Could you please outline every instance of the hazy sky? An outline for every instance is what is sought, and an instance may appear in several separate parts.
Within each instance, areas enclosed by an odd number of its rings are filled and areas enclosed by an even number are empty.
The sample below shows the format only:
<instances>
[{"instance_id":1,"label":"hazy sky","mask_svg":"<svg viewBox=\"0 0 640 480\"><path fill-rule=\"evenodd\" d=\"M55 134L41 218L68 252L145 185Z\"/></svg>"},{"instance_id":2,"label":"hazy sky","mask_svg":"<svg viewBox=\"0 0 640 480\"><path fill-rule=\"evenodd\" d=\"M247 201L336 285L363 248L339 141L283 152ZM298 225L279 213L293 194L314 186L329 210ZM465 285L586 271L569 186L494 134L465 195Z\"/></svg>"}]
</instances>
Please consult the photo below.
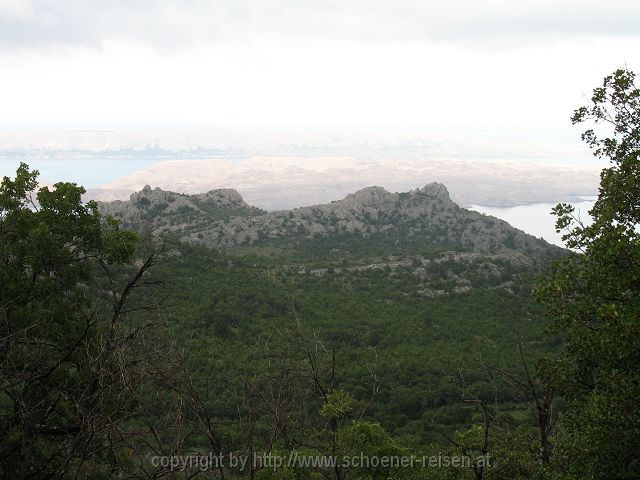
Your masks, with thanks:
<instances>
[{"instance_id":1,"label":"hazy sky","mask_svg":"<svg viewBox=\"0 0 640 480\"><path fill-rule=\"evenodd\" d=\"M636 0L488 0L365 0L0 0L0 131L43 129L184 128L207 125L231 128L263 128L413 132L440 131L493 132L531 138L566 138L574 132L567 121L573 108L584 102L584 96L618 65L640 69L640 2Z\"/></svg>"}]
</instances>

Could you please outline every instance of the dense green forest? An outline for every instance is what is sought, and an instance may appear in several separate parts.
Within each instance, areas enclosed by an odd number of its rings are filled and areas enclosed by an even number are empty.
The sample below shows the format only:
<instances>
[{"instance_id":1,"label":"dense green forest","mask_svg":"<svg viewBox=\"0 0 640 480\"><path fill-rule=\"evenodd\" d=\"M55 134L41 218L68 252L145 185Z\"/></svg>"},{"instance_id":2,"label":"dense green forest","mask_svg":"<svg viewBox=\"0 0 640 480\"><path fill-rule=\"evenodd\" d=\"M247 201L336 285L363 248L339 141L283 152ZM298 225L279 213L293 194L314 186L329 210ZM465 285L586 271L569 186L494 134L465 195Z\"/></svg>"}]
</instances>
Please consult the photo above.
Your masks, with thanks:
<instances>
[{"instance_id":1,"label":"dense green forest","mask_svg":"<svg viewBox=\"0 0 640 480\"><path fill-rule=\"evenodd\" d=\"M592 121L613 130L586 129L583 138L597 155L613 162L604 172L591 226L580 225L568 204L554 209L571 251L559 250L496 221L466 212L427 189L408 195L368 191L391 199L391 207L377 215L366 209L362 218L333 216L320 209L270 216L224 193L215 198L153 194L167 200L154 204L141 192L124 222L102 213L97 203L80 201L85 189L69 182L38 188L37 173L22 163L14 178L5 177L0 188L0 321L0 473L5 478L138 478L529 479L631 479L640 476L639 327L640 246L638 240L640 97L632 71L618 70L596 90L589 106L576 110L573 123ZM213 247L205 235L228 240L234 227L241 241ZM452 231L476 236L459 242Z\"/></svg>"}]
</instances>

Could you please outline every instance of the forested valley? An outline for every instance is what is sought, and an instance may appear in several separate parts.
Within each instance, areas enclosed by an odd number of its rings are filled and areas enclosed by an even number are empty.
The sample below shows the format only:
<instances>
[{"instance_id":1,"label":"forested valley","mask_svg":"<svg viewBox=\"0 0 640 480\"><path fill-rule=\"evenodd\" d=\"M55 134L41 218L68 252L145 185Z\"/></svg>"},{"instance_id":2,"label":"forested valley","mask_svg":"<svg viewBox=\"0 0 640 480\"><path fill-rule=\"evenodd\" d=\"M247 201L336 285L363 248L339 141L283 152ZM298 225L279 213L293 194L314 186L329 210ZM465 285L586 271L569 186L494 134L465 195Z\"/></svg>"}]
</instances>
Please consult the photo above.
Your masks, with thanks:
<instances>
[{"instance_id":1,"label":"forested valley","mask_svg":"<svg viewBox=\"0 0 640 480\"><path fill-rule=\"evenodd\" d=\"M5 177L0 188L0 474L5 478L43 478L476 479L631 479L640 476L640 320L640 246L638 237L640 185L640 95L633 72L622 69L606 77L587 105L576 110L572 122L589 125L582 139L611 165L603 170L592 224L582 225L568 204L553 209L569 249L562 249L509 226L506 222L461 208L450 200L446 187L435 182L409 192L393 193L373 186L327 204L269 213L247 204L236 191L218 190L192 195L147 187L124 202L82 202L83 188L71 182L39 187L38 172L21 163L14 178Z\"/></svg>"}]
</instances>

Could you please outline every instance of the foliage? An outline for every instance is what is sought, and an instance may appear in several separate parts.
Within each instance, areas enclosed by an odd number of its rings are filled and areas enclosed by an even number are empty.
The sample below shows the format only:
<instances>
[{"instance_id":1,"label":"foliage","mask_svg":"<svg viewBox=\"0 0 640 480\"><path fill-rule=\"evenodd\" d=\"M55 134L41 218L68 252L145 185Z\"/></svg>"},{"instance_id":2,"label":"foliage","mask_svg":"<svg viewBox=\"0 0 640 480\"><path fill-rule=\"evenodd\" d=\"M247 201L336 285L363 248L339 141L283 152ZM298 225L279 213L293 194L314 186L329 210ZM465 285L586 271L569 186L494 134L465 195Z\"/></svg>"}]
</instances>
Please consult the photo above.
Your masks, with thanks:
<instances>
[{"instance_id":1,"label":"foliage","mask_svg":"<svg viewBox=\"0 0 640 480\"><path fill-rule=\"evenodd\" d=\"M634 73L621 69L606 77L601 87L595 89L590 104L576 110L572 120L574 124L593 122L596 126L585 131L582 136L598 158L606 158L612 163L602 171L599 196L592 210L593 223L587 226L580 223L569 205L558 205L555 210L558 230L567 230L565 237L568 246L581 252L557 264L552 275L537 285L537 294L556 321L557 331L565 335L566 347L559 361L546 364L546 373L554 380L569 403L561 452L568 473L576 478L636 478L640 473L640 409L637 402L640 397L640 350L637 345L640 334L640 168L640 91L636 85Z\"/></svg>"},{"instance_id":2,"label":"foliage","mask_svg":"<svg viewBox=\"0 0 640 480\"><path fill-rule=\"evenodd\" d=\"M551 249L532 264L519 262L528 245L508 229L500 241L490 237L489 253L479 255L453 234L452 225L462 232L468 219L454 215L451 224L432 224L428 212L416 219L402 219L397 209L384 218L365 211L362 231L332 230L333 234L312 236L289 215L282 239L260 230L256 242L221 252L165 238L162 254L141 235L121 229L119 221L101 216L95 202L82 203L83 188L68 182L38 189L37 174L21 163L15 179L3 178L0 191L0 474L6 478L138 478L179 477L172 467L149 465L149 455L263 455L296 461L273 467L251 462L246 472L223 467L194 473L206 477L277 479L529 479L638 478L640 474L640 348L640 228L640 95L633 72L618 70L596 89L589 105L574 111L573 124L596 123L581 136L610 166L603 170L592 224L582 225L569 205L556 206L557 226L572 249L534 289L553 322L553 336L542 336L549 323L530 297L531 281L560 252ZM240 204L223 206L200 199L178 208L174 193L158 204L140 198L141 220L163 226L178 226L187 218L200 233L196 209L221 222L264 213ZM378 464L355 465L345 460L376 457L437 458L436 465L409 468ZM311 211L317 224L337 226L338 219ZM495 220L481 218L474 227L495 231ZM451 458L470 458L468 465L451 465ZM300 465L301 458L323 459L320 463ZM156 308L163 304L171 306L161 316ZM537 368L528 368L533 357L540 357ZM390 228L375 230L385 220ZM559 429L557 410L564 412ZM399 203L411 200L401 193Z\"/></svg>"},{"instance_id":3,"label":"foliage","mask_svg":"<svg viewBox=\"0 0 640 480\"><path fill-rule=\"evenodd\" d=\"M337 419L341 418L353 409L353 398L346 392L340 390L336 390L327 395L327 398L320 411L321 416L331 419Z\"/></svg>"},{"instance_id":4,"label":"foliage","mask_svg":"<svg viewBox=\"0 0 640 480\"><path fill-rule=\"evenodd\" d=\"M4 177L0 189L0 342L0 474L6 478L57 478L120 471L135 461L136 451L129 448L139 429L133 422L145 418L150 392L146 369L153 364L154 350L150 350L145 330L149 323L131 314L129 309L136 300L134 290L149 281L147 270L153 262L153 254L133 269L138 235L120 229L117 220L101 217L94 202L83 204L80 199L85 190L71 183L58 183L52 188L37 188L37 173L21 163L15 179ZM154 344L161 349L162 341Z\"/></svg>"},{"instance_id":5,"label":"foliage","mask_svg":"<svg viewBox=\"0 0 640 480\"><path fill-rule=\"evenodd\" d=\"M14 378L23 390L29 381L11 366L35 371L55 365L40 416L59 429L56 435L21 430L8 420L9 434L0 446L32 441L23 462L45 468L33 471L33 476L62 477L91 474L155 477L177 473L148 464L152 452L166 455L271 453L284 458L296 455L338 459L365 456L407 456L446 449L446 438L464 440L472 451L482 416L467 403L461 383L483 395L498 391L505 419L519 425L493 429L489 449L510 465L503 478L533 473L536 420L528 415L531 397L505 376L486 377L487 363L504 372L519 364L518 341L522 341L531 357L555 348L540 335L547 323L536 311L530 297L531 278L544 264L529 266L511 262L508 256L457 255L467 247L446 242L446 227L436 237L420 236L421 225L412 225L412 235L399 244L405 233L347 234L309 238L288 249L290 239L221 252L165 238L162 254L144 253L138 235L122 230L116 220L100 217L93 203L81 204L82 189L72 184L57 184L55 190L40 189L39 200L27 204L36 181L21 189L29 170L23 167L16 180L4 179L7 217L3 232L20 232L2 243L8 262L24 249L23 259L44 257L45 270L36 275L37 298L29 294L17 303L24 311L7 308L9 349L2 380ZM472 478L480 470L381 466L332 465L272 469L253 465L244 474L259 478ZM3 273L16 295L29 293L31 264L25 259L22 266ZM36 318L44 312L58 321L56 328L35 329ZM10 417L14 392L6 392L0 404L5 419ZM209 477L241 475L233 469L217 469L197 473ZM170 207L145 209L165 222ZM6 477L22 468L7 454ZM42 423L36 410L24 412L26 420ZM100 395L86 397L98 377ZM168 305L161 318L149 306ZM61 258L58 270L47 270L54 258ZM184 355L170 347L174 339L181 349ZM41 381L27 395L33 400ZM20 320L26 329L13 335ZM156 285L162 277L162 288L145 288Z\"/></svg>"}]
</instances>

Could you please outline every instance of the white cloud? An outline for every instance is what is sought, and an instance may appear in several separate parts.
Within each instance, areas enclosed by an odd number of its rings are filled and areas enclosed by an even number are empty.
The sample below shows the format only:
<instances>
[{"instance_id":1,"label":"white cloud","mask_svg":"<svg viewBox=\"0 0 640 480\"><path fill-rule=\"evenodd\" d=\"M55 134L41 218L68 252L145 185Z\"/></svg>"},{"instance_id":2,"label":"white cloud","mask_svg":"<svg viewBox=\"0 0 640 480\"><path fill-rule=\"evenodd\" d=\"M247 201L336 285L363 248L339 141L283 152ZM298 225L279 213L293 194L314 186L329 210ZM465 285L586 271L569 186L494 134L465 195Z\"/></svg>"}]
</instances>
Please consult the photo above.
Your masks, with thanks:
<instances>
[{"instance_id":1,"label":"white cloud","mask_svg":"<svg viewBox=\"0 0 640 480\"><path fill-rule=\"evenodd\" d=\"M629 0L536 1L312 0L0 0L0 130L46 128L188 127L200 125L338 130L358 129L392 131L482 131L533 135L569 133L568 117L603 76L621 64L640 65L640 34L640 2Z\"/></svg>"},{"instance_id":2,"label":"white cloud","mask_svg":"<svg viewBox=\"0 0 640 480\"><path fill-rule=\"evenodd\" d=\"M310 128L329 130L360 129L394 131L463 130L542 133L570 130L568 116L605 74L626 60L639 62L640 41L613 40L557 45L552 48L531 47L495 52L476 52L453 46L410 43L365 45L337 44L246 45L222 44L163 54L147 47L127 43L110 45L98 52L88 48L58 55L36 52L7 55L1 60L5 74L0 76L0 129L23 128L101 128L212 125L231 127Z\"/></svg>"},{"instance_id":3,"label":"white cloud","mask_svg":"<svg viewBox=\"0 0 640 480\"><path fill-rule=\"evenodd\" d=\"M322 0L155 0L112 0L108 2L93 0L3 0L0 4L0 46L6 48L69 44L99 47L114 40L129 40L154 46L164 50L196 45L204 42L286 40L292 39L369 41L431 41L506 48L513 45L537 43L546 40L579 36L638 36L640 20L640 3L635 0L611 0L605 3L600 0L529 1L498 0L480 1L470 0Z\"/></svg>"}]
</instances>

